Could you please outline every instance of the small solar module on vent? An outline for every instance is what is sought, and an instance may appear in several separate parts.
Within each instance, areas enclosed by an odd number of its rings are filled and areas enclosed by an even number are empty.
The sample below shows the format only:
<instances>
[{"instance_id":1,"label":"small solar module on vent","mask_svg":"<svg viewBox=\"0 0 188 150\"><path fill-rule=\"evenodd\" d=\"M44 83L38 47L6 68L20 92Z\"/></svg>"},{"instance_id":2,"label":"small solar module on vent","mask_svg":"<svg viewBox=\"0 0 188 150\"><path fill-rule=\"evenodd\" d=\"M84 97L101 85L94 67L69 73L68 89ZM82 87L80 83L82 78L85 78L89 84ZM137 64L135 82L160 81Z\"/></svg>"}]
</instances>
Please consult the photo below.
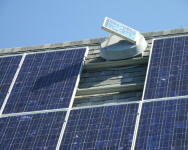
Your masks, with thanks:
<instances>
[{"instance_id":1,"label":"small solar module on vent","mask_svg":"<svg viewBox=\"0 0 188 150\"><path fill-rule=\"evenodd\" d=\"M166 97L179 96L188 95L188 38L187 36L185 37L178 37L165 39L155 40L153 46L149 69L146 86L145 90L144 99L149 99Z\"/></svg>"},{"instance_id":2,"label":"small solar module on vent","mask_svg":"<svg viewBox=\"0 0 188 150\"><path fill-rule=\"evenodd\" d=\"M0 109L2 105L5 98L10 87L11 83L18 68L18 66L22 57L23 56L14 56L10 57L1 57L0 60Z\"/></svg>"},{"instance_id":3,"label":"small solar module on vent","mask_svg":"<svg viewBox=\"0 0 188 150\"><path fill-rule=\"evenodd\" d=\"M130 149L132 143L133 135L135 124L137 114L138 104L128 104L126 105L121 105L109 106L93 108L87 108L83 109L71 110L68 122L65 130L60 149L63 150L73 150L94 149L98 150L109 149L120 149L118 150Z\"/></svg>"},{"instance_id":4,"label":"small solar module on vent","mask_svg":"<svg viewBox=\"0 0 188 150\"><path fill-rule=\"evenodd\" d=\"M0 118L0 149L3 150L18 150L25 149L32 150L30 149L40 150L38 149L47 150L55 150L59 137L62 126L64 122L66 112L50 112L52 113L35 114L31 115L15 116L10 117Z\"/></svg>"},{"instance_id":5,"label":"small solar module on vent","mask_svg":"<svg viewBox=\"0 0 188 150\"><path fill-rule=\"evenodd\" d=\"M177 99L172 100L160 101L155 101L147 103L143 103L142 111L139 125L136 143L136 150L187 150L188 148L188 99Z\"/></svg>"},{"instance_id":6,"label":"small solar module on vent","mask_svg":"<svg viewBox=\"0 0 188 150\"><path fill-rule=\"evenodd\" d=\"M85 48L76 49L63 51L56 51L52 52L38 53L26 55L26 57L13 88L3 113L12 113L33 111L40 110L52 109L65 108L69 107L69 105L75 86L82 64L86 49Z\"/></svg>"}]
</instances>

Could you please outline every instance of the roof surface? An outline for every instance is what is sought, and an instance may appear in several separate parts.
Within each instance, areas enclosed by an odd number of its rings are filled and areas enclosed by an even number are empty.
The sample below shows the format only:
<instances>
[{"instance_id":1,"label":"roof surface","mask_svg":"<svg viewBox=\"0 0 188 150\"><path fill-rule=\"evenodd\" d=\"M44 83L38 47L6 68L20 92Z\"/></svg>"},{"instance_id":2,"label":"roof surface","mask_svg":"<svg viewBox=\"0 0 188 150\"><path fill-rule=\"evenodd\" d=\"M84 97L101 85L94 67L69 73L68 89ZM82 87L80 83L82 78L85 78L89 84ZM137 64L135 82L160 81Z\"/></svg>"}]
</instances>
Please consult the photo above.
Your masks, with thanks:
<instances>
[{"instance_id":1,"label":"roof surface","mask_svg":"<svg viewBox=\"0 0 188 150\"><path fill-rule=\"evenodd\" d=\"M103 38L84 40L72 42L68 42L52 44L38 45L40 46L22 47L14 48L0 49L0 55L13 55L21 53L35 52L42 51L52 51L58 49L72 48L79 47L89 47L89 52L87 57L85 63L81 76L78 90L77 91L74 103L74 107L92 105L99 105L109 103L113 103L128 102L137 101L141 100L142 93L146 74L149 53L151 48L152 40L157 38L179 36L188 35L188 28L184 28L180 29L171 30L152 32L142 33L147 41L148 45L147 49L144 51L143 55L133 58L123 60L113 61L106 61L100 57L100 45L105 39L105 37Z\"/></svg>"}]
</instances>

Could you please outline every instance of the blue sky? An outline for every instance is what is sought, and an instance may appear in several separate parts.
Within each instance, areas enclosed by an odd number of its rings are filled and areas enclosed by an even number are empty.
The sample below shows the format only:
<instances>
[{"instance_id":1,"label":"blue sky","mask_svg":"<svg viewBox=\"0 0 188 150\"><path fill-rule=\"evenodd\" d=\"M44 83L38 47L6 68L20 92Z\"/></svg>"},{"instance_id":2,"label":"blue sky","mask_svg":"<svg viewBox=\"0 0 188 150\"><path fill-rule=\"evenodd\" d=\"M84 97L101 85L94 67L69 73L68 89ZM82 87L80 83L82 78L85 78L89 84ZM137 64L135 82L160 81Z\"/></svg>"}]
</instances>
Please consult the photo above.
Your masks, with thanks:
<instances>
[{"instance_id":1,"label":"blue sky","mask_svg":"<svg viewBox=\"0 0 188 150\"><path fill-rule=\"evenodd\" d=\"M95 38L107 36L109 34L101 29L101 27L105 16L115 19L141 32L147 32L161 30L180 28L184 27L184 28L188 27L188 21L187 17L188 13L188 0L0 0L0 48L7 48L27 46L38 45L49 43L63 42Z\"/></svg>"}]
</instances>

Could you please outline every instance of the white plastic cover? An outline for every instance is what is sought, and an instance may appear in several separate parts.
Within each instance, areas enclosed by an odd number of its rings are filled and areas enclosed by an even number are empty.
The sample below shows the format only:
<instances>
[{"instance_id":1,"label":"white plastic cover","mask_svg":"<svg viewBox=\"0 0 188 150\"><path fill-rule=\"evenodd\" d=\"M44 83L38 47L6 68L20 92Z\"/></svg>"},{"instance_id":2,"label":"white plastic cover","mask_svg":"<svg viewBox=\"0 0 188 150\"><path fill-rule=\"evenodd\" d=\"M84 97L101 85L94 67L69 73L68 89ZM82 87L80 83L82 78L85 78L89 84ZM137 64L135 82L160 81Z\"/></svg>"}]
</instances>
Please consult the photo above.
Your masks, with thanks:
<instances>
[{"instance_id":1,"label":"white plastic cover","mask_svg":"<svg viewBox=\"0 0 188 150\"><path fill-rule=\"evenodd\" d=\"M147 45L147 43L145 39L142 34L137 34L137 39L135 44L132 43L123 39L122 38L115 35L111 36L107 39L101 44L101 54L100 52L101 57L107 60L117 60L129 58L136 56L140 54L146 49Z\"/></svg>"}]
</instances>

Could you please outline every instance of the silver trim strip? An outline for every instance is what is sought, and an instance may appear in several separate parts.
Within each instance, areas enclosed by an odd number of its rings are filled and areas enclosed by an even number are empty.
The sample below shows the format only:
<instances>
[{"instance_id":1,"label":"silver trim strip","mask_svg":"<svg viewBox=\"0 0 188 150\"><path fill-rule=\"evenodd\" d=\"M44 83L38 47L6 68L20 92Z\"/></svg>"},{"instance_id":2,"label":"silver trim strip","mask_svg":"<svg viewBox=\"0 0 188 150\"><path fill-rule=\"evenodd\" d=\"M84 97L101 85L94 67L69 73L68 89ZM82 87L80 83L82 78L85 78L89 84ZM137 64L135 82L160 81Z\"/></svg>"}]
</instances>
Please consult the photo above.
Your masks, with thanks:
<instances>
[{"instance_id":1,"label":"silver trim strip","mask_svg":"<svg viewBox=\"0 0 188 150\"><path fill-rule=\"evenodd\" d=\"M146 74L146 78L145 80L143 92L142 97L142 99L139 103L139 105L137 115L135 126L134 132L133 134L133 138L131 148L131 150L134 150L135 148L137 135L140 119L142 109L143 101L145 93L146 85L148 77L148 76L150 65L152 53L154 41L154 38L152 41L152 45L151 47L149 60Z\"/></svg>"},{"instance_id":2,"label":"silver trim strip","mask_svg":"<svg viewBox=\"0 0 188 150\"><path fill-rule=\"evenodd\" d=\"M21 56L25 53L20 53L22 54L18 54L8 55L0 55L0 58L9 57L17 56Z\"/></svg>"},{"instance_id":3,"label":"silver trim strip","mask_svg":"<svg viewBox=\"0 0 188 150\"><path fill-rule=\"evenodd\" d=\"M60 109L43 110L36 111L26 112L14 113L8 114L2 114L0 117L1 118L9 117L18 116L29 115L38 114L49 113L54 112L67 111L67 108L62 108Z\"/></svg>"},{"instance_id":4,"label":"silver trim strip","mask_svg":"<svg viewBox=\"0 0 188 150\"><path fill-rule=\"evenodd\" d=\"M133 101L131 102L127 102L113 103L108 103L104 104L100 105L102 104L98 105L84 106L79 107L75 107L70 110L86 109L91 108L105 107L112 106L122 105L135 104L140 102L138 101Z\"/></svg>"},{"instance_id":5,"label":"silver trim strip","mask_svg":"<svg viewBox=\"0 0 188 150\"><path fill-rule=\"evenodd\" d=\"M173 38L184 37L188 37L188 35L171 35L173 36L161 37L158 38L156 37L152 40L156 40L167 39Z\"/></svg>"},{"instance_id":6,"label":"silver trim strip","mask_svg":"<svg viewBox=\"0 0 188 150\"><path fill-rule=\"evenodd\" d=\"M186 96L179 96L169 97L165 97L161 98L151 99L143 100L143 103L153 102L157 101L155 102L160 101L164 101L171 100L184 99L188 98L188 95L184 95Z\"/></svg>"},{"instance_id":7,"label":"silver trim strip","mask_svg":"<svg viewBox=\"0 0 188 150\"><path fill-rule=\"evenodd\" d=\"M75 86L72 96L69 106L67 110L66 117L65 115L65 120L60 133L58 141L56 146L56 150L59 150L60 148L63 137L65 130L69 117L72 106L75 98L76 92L77 91L80 79L80 76L83 68L84 62L89 50L89 47L86 47L86 49L84 57L79 71L79 75L77 76L77 80Z\"/></svg>"},{"instance_id":8,"label":"silver trim strip","mask_svg":"<svg viewBox=\"0 0 188 150\"><path fill-rule=\"evenodd\" d=\"M87 47L77 47L73 48L74 47L70 48L63 48L52 50L48 49L50 50L40 51L32 52L28 52L27 55L33 54L46 53L50 53L48 52L52 53L50 52L54 53L52 52L64 51L75 50L85 48L87 49Z\"/></svg>"}]
</instances>

